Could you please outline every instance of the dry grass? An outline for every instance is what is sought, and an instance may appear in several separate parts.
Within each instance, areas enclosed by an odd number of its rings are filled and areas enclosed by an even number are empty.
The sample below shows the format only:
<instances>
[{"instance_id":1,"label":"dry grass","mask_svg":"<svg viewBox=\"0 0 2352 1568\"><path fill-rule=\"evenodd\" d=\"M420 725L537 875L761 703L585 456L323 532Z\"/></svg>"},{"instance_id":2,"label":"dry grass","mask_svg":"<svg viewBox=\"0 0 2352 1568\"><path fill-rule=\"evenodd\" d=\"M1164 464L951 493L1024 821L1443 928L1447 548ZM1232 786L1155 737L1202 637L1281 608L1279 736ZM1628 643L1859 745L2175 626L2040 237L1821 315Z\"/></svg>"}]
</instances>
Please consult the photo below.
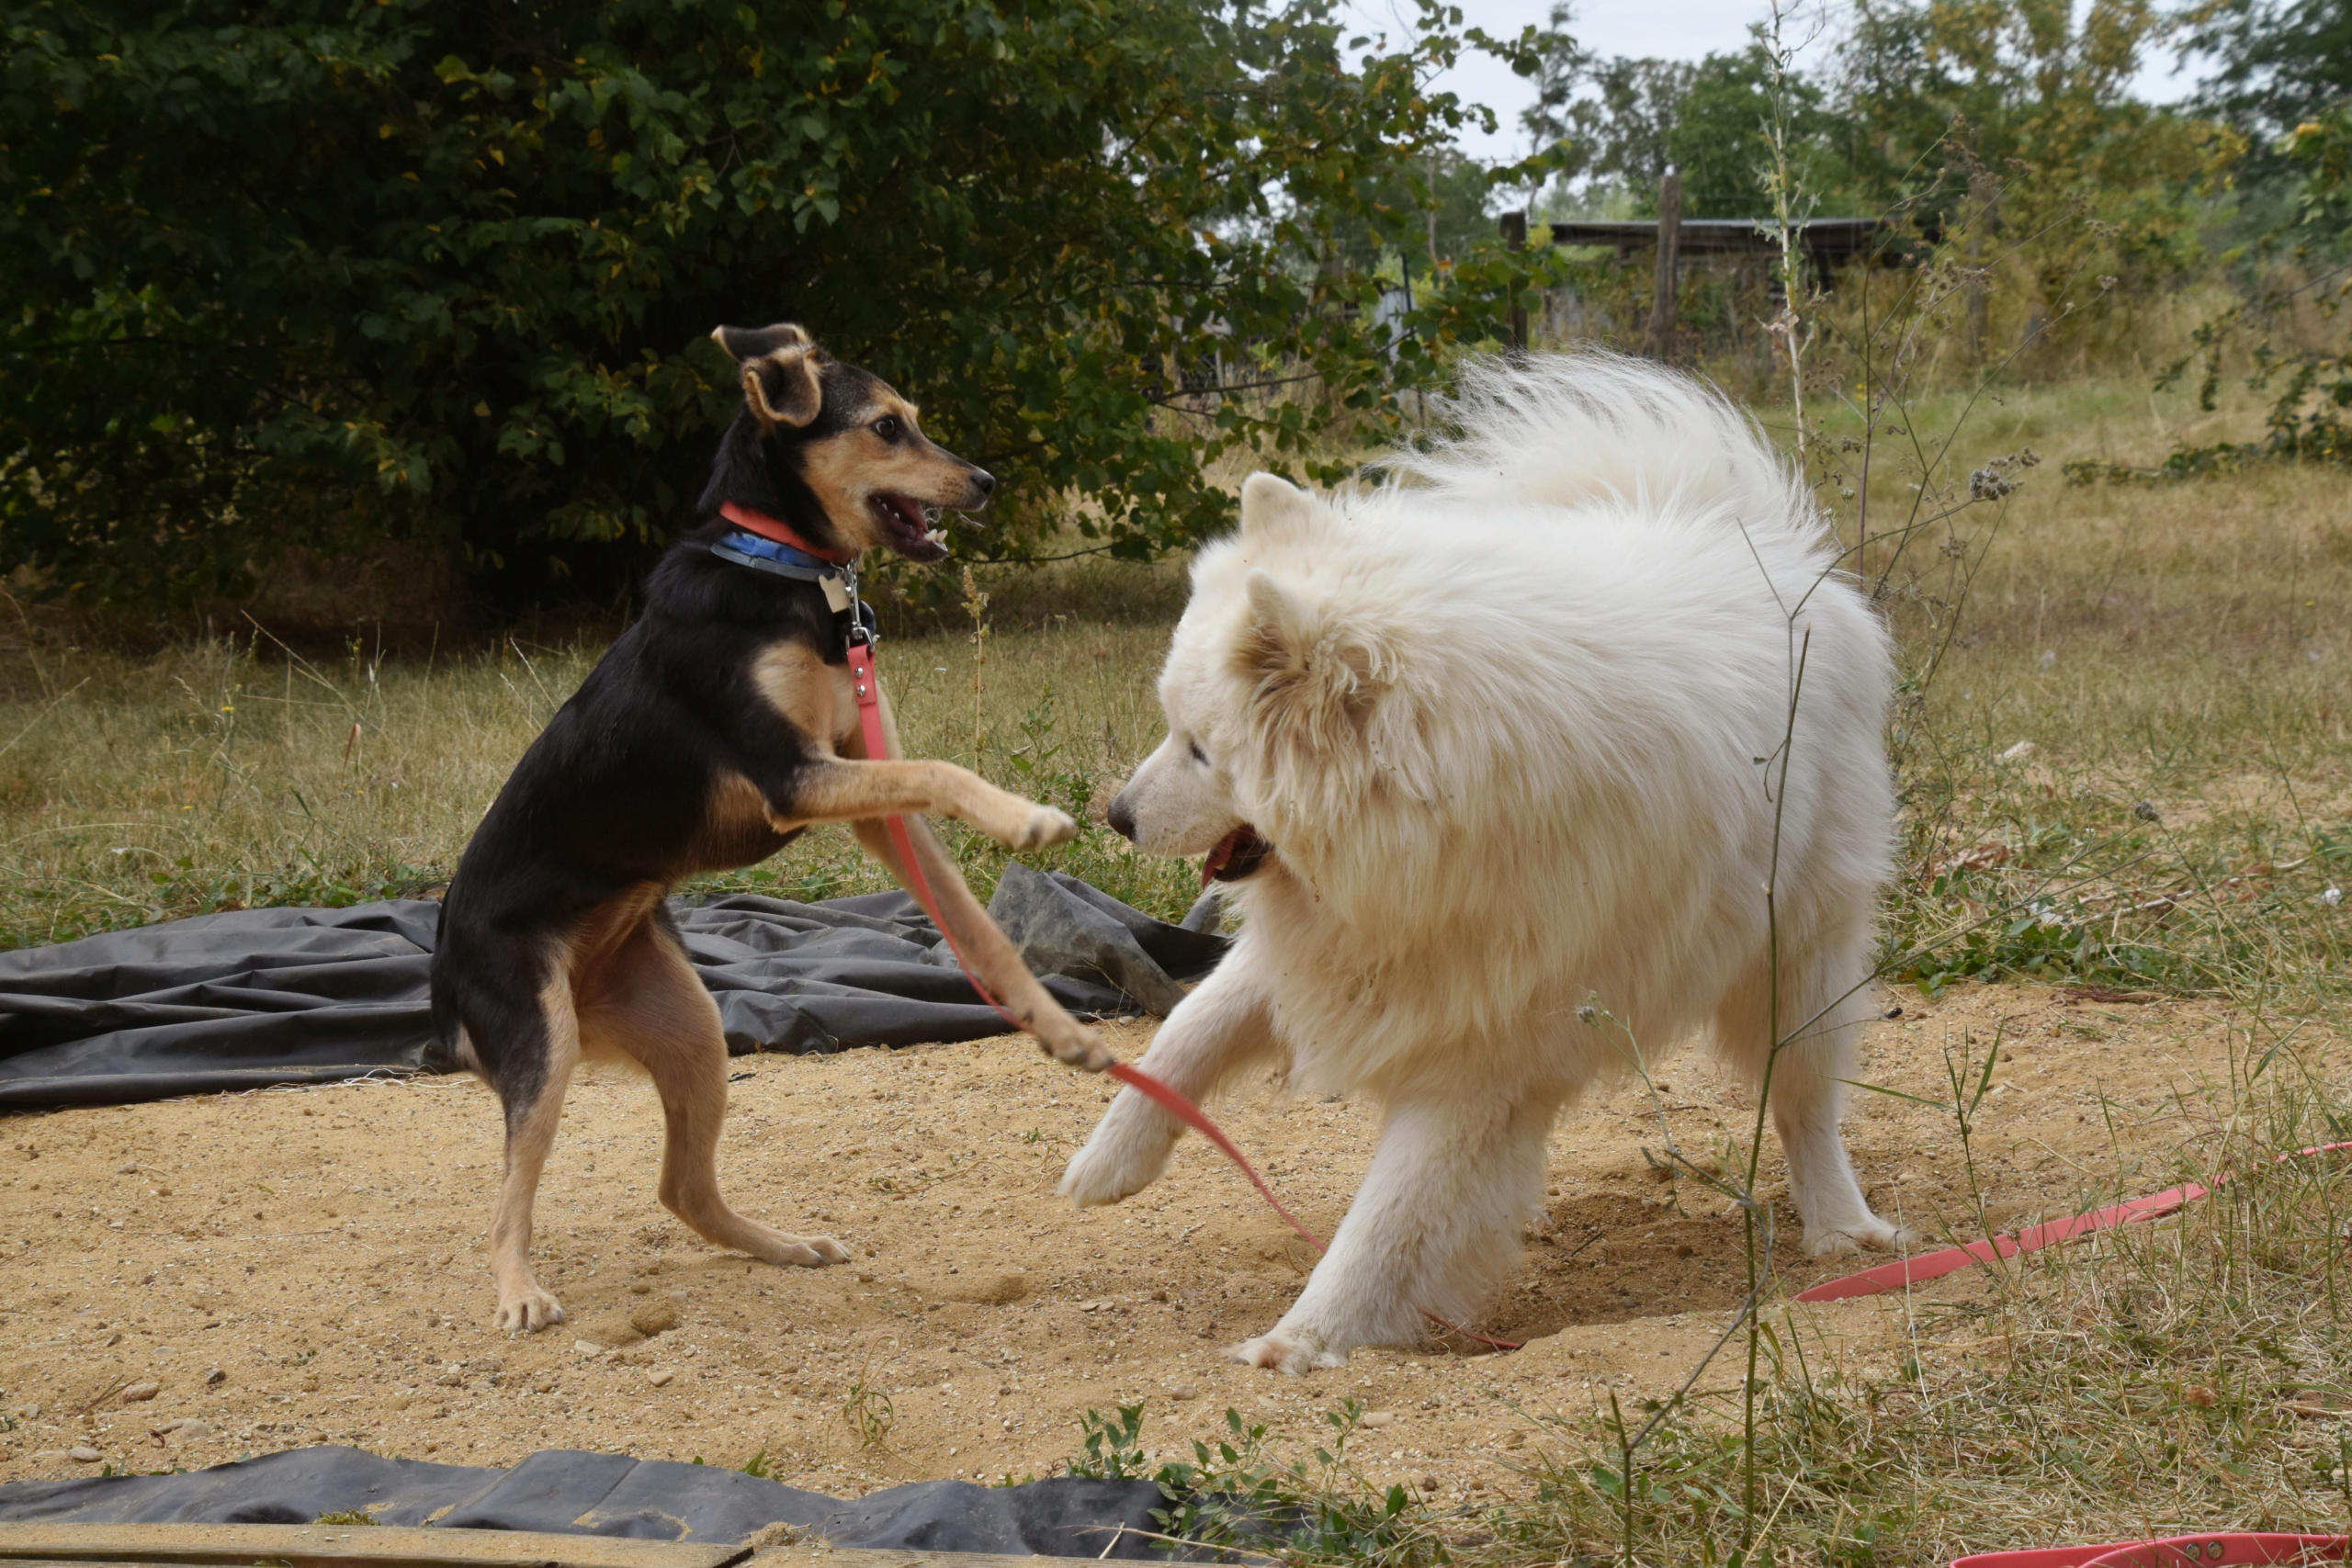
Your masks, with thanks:
<instances>
[{"instance_id":1,"label":"dry grass","mask_svg":"<svg viewBox=\"0 0 2352 1568\"><path fill-rule=\"evenodd\" d=\"M1206 1455L1213 1480L1307 1506L1309 1555L1390 1560L1719 1562L1747 1534L1750 1560L1930 1563L1961 1550L2227 1526L2341 1527L2352 1508L2352 1364L2343 1332L2346 1190L2333 1162L2267 1167L2269 1154L2352 1133L2341 1062L2352 935L2352 513L2341 475L2270 468L2175 488L2068 487L2063 459L2153 462L2177 441L2247 433L2250 403L2208 416L2135 380L2023 391L1974 410L1935 483L2030 447L2042 459L2014 494L1916 534L1896 560L1893 546L1922 468L1889 458L1875 471L1869 576L1883 576L1911 682L1896 732L1905 789L1905 869L1891 908L1889 956L1909 984L2016 978L2212 998L2238 1041L2229 1081L2183 1089L2176 1169L2132 1168L2093 1136L2063 1153L2087 1192L2150 1190L2177 1174L2251 1173L2184 1220L2049 1254L1900 1325L1912 1352L1895 1366L1842 1361L1813 1319L1773 1309L1756 1450L1736 1441L1737 1367L1717 1364L1626 1466L1607 1409L1555 1416L1527 1496L1502 1508L1448 1515L1351 1479L1342 1446L1330 1464L1275 1473L1238 1429L1229 1455ZM243 632L139 664L96 649L18 645L0 731L0 940L21 943L253 901L345 901L439 881L513 761L592 660L594 649L510 646L423 662L306 664ZM1040 795L1100 810L1111 785L1158 738L1151 682L1177 593L1174 576L1096 564L998 582L984 645L951 604L883 650L910 744ZM844 835L823 833L728 885L808 897L876 885ZM1190 892L1188 869L1130 859L1099 829L1062 852L1068 865L1142 906L1172 914ZM1957 394L1909 412L1920 445L1960 422ZM1123 1451L1117 1428L1098 1424L1091 1461ZM1757 1515L1742 1518L1745 1465L1763 1481ZM1001 863L967 843L976 885ZM1957 1110L1945 1159L1966 1156Z\"/></svg>"}]
</instances>

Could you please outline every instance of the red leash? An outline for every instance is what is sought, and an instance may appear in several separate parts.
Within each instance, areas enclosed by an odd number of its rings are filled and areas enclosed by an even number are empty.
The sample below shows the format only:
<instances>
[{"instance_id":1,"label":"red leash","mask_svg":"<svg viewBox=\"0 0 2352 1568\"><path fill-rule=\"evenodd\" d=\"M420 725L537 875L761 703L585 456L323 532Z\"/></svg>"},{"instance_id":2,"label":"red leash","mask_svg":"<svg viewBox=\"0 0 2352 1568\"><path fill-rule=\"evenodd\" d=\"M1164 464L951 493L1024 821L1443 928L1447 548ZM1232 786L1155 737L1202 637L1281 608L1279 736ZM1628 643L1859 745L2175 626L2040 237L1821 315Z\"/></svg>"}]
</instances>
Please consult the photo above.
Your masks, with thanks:
<instances>
[{"instance_id":1,"label":"red leash","mask_svg":"<svg viewBox=\"0 0 2352 1568\"><path fill-rule=\"evenodd\" d=\"M1320 1256L1327 1251L1325 1245L1287 1210L1246 1156L1213 1119L1172 1086L1132 1065L1114 1060L1104 1071L1107 1076L1139 1091L1204 1137L1234 1164L1271 1208ZM916 856L903 817L894 814L885 818L885 826L907 872L910 892L942 934L977 995L1018 1031L1028 1033L1029 1026L1001 1005L978 977L942 917L933 893ZM878 759L889 754L878 706L878 689L871 660L871 646L854 629L846 649L867 756ZM1497 1349L1516 1350L1521 1343L1486 1337L1424 1311L1424 1315L1442 1328Z\"/></svg>"},{"instance_id":2,"label":"red leash","mask_svg":"<svg viewBox=\"0 0 2352 1568\"><path fill-rule=\"evenodd\" d=\"M1973 1263L2027 1254L2072 1238L2123 1224L2167 1216L2232 1180L2236 1173L2225 1173L2210 1186L2193 1182L2078 1215L1908 1258L1900 1259L1812 1287L1793 1298L1800 1303L1826 1302L1874 1294L1948 1275ZM2352 1147L2352 1143L2339 1142L2304 1148L2274 1157L2275 1164Z\"/></svg>"}]
</instances>

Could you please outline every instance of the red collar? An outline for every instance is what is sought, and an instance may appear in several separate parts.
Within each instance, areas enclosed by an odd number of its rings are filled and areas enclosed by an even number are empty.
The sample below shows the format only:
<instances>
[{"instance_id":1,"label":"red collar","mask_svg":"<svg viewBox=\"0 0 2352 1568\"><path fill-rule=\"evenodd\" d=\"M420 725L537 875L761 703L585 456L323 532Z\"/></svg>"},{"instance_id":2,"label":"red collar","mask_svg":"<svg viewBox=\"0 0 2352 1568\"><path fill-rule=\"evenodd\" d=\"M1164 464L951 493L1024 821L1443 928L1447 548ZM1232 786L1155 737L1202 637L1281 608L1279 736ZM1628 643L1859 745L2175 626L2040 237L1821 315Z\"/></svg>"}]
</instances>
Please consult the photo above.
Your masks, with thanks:
<instances>
[{"instance_id":1,"label":"red collar","mask_svg":"<svg viewBox=\"0 0 2352 1568\"><path fill-rule=\"evenodd\" d=\"M856 552L842 552L821 548L811 543L780 519L728 502L720 508L720 515L732 524L768 539L835 565L849 565L856 559Z\"/></svg>"}]
</instances>

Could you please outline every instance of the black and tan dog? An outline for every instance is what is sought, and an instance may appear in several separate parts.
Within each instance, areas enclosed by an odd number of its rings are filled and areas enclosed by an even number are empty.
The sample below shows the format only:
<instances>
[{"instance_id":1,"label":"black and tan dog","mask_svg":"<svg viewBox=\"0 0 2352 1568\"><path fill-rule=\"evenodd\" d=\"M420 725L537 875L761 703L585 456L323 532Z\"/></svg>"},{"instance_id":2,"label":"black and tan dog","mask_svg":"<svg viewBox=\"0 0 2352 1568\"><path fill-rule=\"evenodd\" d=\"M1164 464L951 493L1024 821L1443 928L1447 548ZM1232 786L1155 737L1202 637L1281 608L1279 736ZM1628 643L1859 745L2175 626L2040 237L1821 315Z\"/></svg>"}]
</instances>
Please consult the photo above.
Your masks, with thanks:
<instances>
[{"instance_id":1,"label":"black and tan dog","mask_svg":"<svg viewBox=\"0 0 2352 1568\"><path fill-rule=\"evenodd\" d=\"M726 1049L718 1011L685 955L663 897L681 877L763 860L814 822L842 821L904 883L908 879L880 820L891 813L951 815L1015 849L1051 845L1074 834L1073 820L944 761L901 761L893 727L887 759L866 756L845 656L856 604L846 564L876 547L924 562L947 553L929 512L985 506L995 480L923 436L915 406L871 374L827 357L797 325L713 333L739 363L746 405L726 434L698 510L707 519L672 547L648 581L643 616L620 637L525 755L478 829L448 889L430 977L434 1024L444 1049L494 1087L505 1112L504 1169L491 1239L501 1329L535 1331L563 1316L528 1266L534 1196L574 1066L584 1056L635 1061L653 1077L667 1122L659 1199L705 1239L775 1263L821 1266L848 1257L831 1237L794 1235L739 1216L718 1195L714 1158L727 1102ZM1036 984L921 821L909 821L910 839L946 924L984 983L1060 1060L1099 1070L1110 1061L1093 1032L1071 1018Z\"/></svg>"}]
</instances>

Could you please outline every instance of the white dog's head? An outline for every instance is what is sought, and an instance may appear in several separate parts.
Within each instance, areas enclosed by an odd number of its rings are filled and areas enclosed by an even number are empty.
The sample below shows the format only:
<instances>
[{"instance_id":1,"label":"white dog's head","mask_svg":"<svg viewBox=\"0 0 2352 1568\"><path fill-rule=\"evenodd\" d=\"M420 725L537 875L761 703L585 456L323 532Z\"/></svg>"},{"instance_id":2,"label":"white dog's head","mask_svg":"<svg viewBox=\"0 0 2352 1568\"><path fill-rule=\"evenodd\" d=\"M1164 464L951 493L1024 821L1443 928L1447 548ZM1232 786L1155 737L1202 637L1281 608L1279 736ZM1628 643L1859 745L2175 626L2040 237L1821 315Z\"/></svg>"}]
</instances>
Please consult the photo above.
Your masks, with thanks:
<instances>
[{"instance_id":1,"label":"white dog's head","mask_svg":"<svg viewBox=\"0 0 2352 1568\"><path fill-rule=\"evenodd\" d=\"M1208 855L1207 876L1238 882L1261 871L1278 852L1299 849L1362 801L1374 773L1405 760L1380 721L1383 700L1398 677L1397 642L1377 611L1335 577L1333 537L1351 525L1340 510L1272 475L1255 474L1241 489L1241 526L1237 536L1204 548L1193 568L1193 594L1177 628L1159 687L1170 732L1111 804L1109 824L1147 852L1171 856Z\"/></svg>"}]
</instances>

